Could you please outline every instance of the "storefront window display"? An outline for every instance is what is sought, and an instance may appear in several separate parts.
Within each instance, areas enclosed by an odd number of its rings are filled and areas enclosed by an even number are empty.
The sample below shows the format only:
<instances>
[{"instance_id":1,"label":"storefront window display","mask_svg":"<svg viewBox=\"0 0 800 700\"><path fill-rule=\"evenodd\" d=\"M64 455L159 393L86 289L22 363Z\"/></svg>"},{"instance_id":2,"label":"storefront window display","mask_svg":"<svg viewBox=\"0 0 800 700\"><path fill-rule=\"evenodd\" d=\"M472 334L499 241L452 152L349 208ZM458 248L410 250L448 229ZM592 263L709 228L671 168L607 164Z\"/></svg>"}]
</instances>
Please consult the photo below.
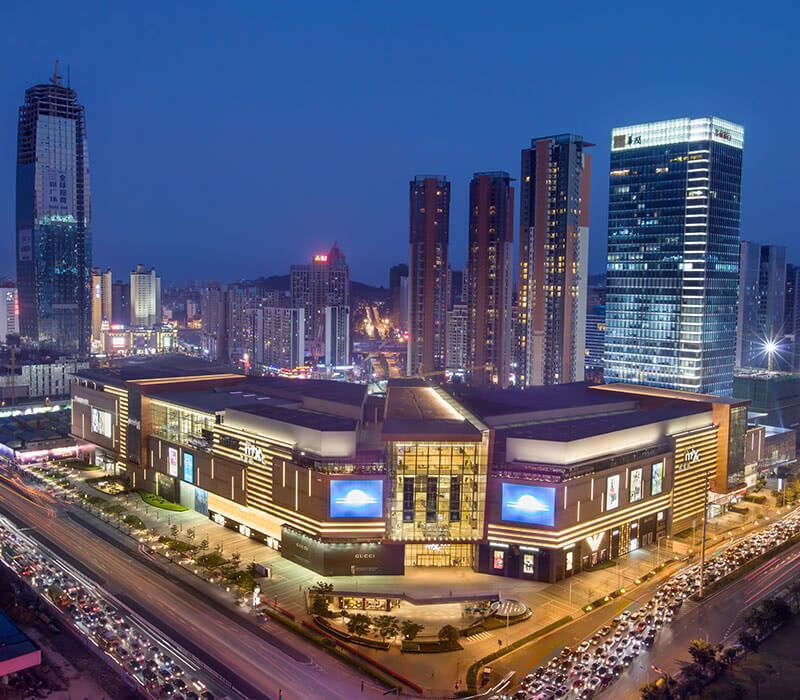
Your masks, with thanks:
<instances>
[{"instance_id":1,"label":"storefront window display","mask_svg":"<svg viewBox=\"0 0 800 700\"><path fill-rule=\"evenodd\" d=\"M523 574L534 574L534 564L535 560L533 554L525 553L527 554L523 554Z\"/></svg>"},{"instance_id":2,"label":"storefront window display","mask_svg":"<svg viewBox=\"0 0 800 700\"><path fill-rule=\"evenodd\" d=\"M664 468L664 462L659 462L652 465L651 488L651 496L659 495L663 490Z\"/></svg>"},{"instance_id":3,"label":"storefront window display","mask_svg":"<svg viewBox=\"0 0 800 700\"><path fill-rule=\"evenodd\" d=\"M171 442L202 448L204 439L203 431L210 432L214 423L213 418L194 411L186 410L153 400L152 405L152 434Z\"/></svg>"},{"instance_id":4,"label":"storefront window display","mask_svg":"<svg viewBox=\"0 0 800 700\"><path fill-rule=\"evenodd\" d=\"M501 570L504 568L505 554L503 550L494 550L492 555L493 559L493 568L496 570Z\"/></svg>"},{"instance_id":5,"label":"storefront window display","mask_svg":"<svg viewBox=\"0 0 800 700\"><path fill-rule=\"evenodd\" d=\"M643 468L638 468L631 471L630 476L630 495L629 499L631 503L641 500L642 496L642 488Z\"/></svg>"},{"instance_id":6,"label":"storefront window display","mask_svg":"<svg viewBox=\"0 0 800 700\"><path fill-rule=\"evenodd\" d=\"M617 508L619 504L619 489L620 475L618 474L607 477L606 502L606 509L609 510Z\"/></svg>"}]
</instances>

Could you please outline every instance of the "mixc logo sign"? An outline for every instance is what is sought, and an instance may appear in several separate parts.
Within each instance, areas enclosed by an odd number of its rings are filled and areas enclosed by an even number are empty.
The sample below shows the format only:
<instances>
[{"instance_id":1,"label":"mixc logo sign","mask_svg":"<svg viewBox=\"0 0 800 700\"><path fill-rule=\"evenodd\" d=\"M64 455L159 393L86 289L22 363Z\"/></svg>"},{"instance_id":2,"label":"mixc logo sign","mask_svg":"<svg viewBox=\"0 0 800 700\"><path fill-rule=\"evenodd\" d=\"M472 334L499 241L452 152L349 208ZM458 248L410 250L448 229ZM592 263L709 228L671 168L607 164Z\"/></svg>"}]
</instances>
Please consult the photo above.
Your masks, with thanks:
<instances>
[{"instance_id":1,"label":"mixc logo sign","mask_svg":"<svg viewBox=\"0 0 800 700\"><path fill-rule=\"evenodd\" d=\"M265 458L261 449L251 442L245 441L242 448L245 460L248 464L253 464L257 463L263 465L265 464Z\"/></svg>"}]
</instances>

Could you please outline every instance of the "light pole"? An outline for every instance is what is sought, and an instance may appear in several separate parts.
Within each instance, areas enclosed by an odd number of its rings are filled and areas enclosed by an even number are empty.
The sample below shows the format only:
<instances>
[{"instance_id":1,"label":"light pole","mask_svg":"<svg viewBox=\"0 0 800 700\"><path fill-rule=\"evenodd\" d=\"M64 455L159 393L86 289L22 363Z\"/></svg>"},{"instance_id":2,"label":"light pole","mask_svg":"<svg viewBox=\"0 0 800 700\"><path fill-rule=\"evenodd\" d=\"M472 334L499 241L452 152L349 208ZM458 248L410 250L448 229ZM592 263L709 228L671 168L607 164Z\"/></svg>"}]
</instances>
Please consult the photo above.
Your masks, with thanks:
<instances>
[{"instance_id":1,"label":"light pole","mask_svg":"<svg viewBox=\"0 0 800 700\"><path fill-rule=\"evenodd\" d=\"M706 537L708 506L708 496L709 480L708 473L706 470L705 477L703 523L701 550L700 576L699 591L699 599L702 599L703 595L703 582L704 572Z\"/></svg>"}]
</instances>

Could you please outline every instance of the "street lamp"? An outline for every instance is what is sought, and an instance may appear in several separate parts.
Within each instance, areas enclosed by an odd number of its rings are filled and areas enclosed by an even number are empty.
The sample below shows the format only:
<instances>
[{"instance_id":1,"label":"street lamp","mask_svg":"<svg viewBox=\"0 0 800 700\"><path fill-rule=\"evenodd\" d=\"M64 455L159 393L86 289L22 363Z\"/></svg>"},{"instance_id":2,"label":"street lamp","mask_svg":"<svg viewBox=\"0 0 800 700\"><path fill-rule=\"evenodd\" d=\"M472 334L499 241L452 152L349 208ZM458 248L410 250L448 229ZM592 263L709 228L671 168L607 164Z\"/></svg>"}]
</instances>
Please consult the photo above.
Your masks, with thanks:
<instances>
[{"instance_id":1,"label":"street lamp","mask_svg":"<svg viewBox=\"0 0 800 700\"><path fill-rule=\"evenodd\" d=\"M768 371L773 371L773 362L774 358L781 350L781 346L776 338L766 338L762 344L762 352L767 355L768 363Z\"/></svg>"}]
</instances>

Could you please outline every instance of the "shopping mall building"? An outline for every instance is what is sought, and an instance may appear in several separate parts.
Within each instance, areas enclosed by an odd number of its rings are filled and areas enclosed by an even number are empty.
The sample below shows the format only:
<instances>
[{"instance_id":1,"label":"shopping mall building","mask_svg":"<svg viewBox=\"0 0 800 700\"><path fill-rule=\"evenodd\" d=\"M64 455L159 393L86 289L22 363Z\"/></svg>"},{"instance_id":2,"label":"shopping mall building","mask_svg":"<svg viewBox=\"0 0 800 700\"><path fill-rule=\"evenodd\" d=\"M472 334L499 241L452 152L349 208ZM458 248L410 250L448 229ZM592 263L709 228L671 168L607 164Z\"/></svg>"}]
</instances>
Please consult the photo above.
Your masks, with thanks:
<instances>
[{"instance_id":1,"label":"shopping mall building","mask_svg":"<svg viewBox=\"0 0 800 700\"><path fill-rule=\"evenodd\" d=\"M461 566L492 574L547 581L556 581L702 522L706 490L722 496L743 480L747 402L630 385L591 386L581 383L520 390L448 391L419 379L390 380L386 397L368 395L366 385L327 381L242 376L183 358L167 358L113 368L81 370L72 387L72 434L95 445L94 460L127 477L133 487L155 492L280 551L284 557L324 575L399 574L415 566Z\"/></svg>"}]
</instances>

